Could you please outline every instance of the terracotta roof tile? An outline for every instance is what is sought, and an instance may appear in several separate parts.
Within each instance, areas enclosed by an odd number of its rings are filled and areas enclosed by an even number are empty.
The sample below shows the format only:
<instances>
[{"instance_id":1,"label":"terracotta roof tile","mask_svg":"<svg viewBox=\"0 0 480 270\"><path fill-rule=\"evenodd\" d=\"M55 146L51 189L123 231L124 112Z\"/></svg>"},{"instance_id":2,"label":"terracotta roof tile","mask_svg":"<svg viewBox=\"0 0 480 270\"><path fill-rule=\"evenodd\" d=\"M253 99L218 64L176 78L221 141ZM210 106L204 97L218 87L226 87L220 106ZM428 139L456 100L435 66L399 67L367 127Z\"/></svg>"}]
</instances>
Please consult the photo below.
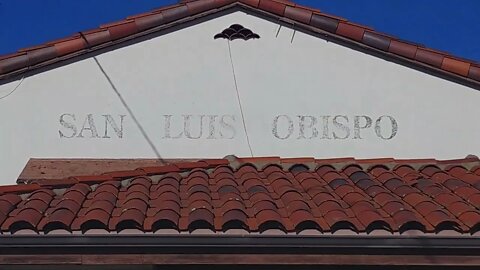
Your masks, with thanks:
<instances>
[{"instance_id":1,"label":"terracotta roof tile","mask_svg":"<svg viewBox=\"0 0 480 270\"><path fill-rule=\"evenodd\" d=\"M390 45L391 39L385 36L374 33L375 32L366 31L363 36L363 43L364 43L371 46L381 50L388 51L388 49Z\"/></svg>"},{"instance_id":2,"label":"terracotta roof tile","mask_svg":"<svg viewBox=\"0 0 480 270\"><path fill-rule=\"evenodd\" d=\"M283 3L275 1L269 0L260 0L258 8L262 9L263 10L280 16L284 16L286 5Z\"/></svg>"},{"instance_id":3,"label":"terracotta roof tile","mask_svg":"<svg viewBox=\"0 0 480 270\"><path fill-rule=\"evenodd\" d=\"M445 57L442 64L442 69L458 74L464 76L468 76L471 63L466 62L446 57Z\"/></svg>"},{"instance_id":4,"label":"terracotta roof tile","mask_svg":"<svg viewBox=\"0 0 480 270\"><path fill-rule=\"evenodd\" d=\"M6 58L1 60L0 65L0 74L8 73L12 71L24 68L29 66L28 63L29 63L27 54L23 53L17 53L19 54L10 55L10 56Z\"/></svg>"},{"instance_id":5,"label":"terracotta roof tile","mask_svg":"<svg viewBox=\"0 0 480 270\"><path fill-rule=\"evenodd\" d=\"M41 188L40 185L36 184L27 184L23 185L16 185L2 186L0 190L0 195L3 194L19 194L28 192L32 192Z\"/></svg>"},{"instance_id":6,"label":"terracotta roof tile","mask_svg":"<svg viewBox=\"0 0 480 270\"><path fill-rule=\"evenodd\" d=\"M337 29L339 22L338 20L326 16L315 14L314 13L311 19L311 25L320 29L333 33L335 33Z\"/></svg>"},{"instance_id":7,"label":"terracotta roof tile","mask_svg":"<svg viewBox=\"0 0 480 270\"><path fill-rule=\"evenodd\" d=\"M55 43L54 45L55 51L56 49L57 56L61 56L68 55L68 54L80 51L86 48L88 46L87 45L84 39L80 38L75 38L77 39L73 39L62 42Z\"/></svg>"},{"instance_id":8,"label":"terracotta roof tile","mask_svg":"<svg viewBox=\"0 0 480 270\"><path fill-rule=\"evenodd\" d=\"M181 19L190 15L189 10L186 5L179 5L172 8L166 9L161 12L163 16L165 24L166 23L167 23L177 20Z\"/></svg>"},{"instance_id":9,"label":"terracotta roof tile","mask_svg":"<svg viewBox=\"0 0 480 270\"><path fill-rule=\"evenodd\" d=\"M304 230L319 230L323 233L350 230L359 233L383 230L392 233L402 233L418 229L426 233L438 233L445 230L453 230L465 234L475 234L480 228L480 189L474 185L480 183L480 177L477 172L480 161L472 158L452 161L420 160L403 160L399 163L394 159L371 159L367 160L343 159L318 160L311 158L282 159L277 157L257 158L236 158L231 156L227 159L220 159L185 162L151 168L146 167L124 171L106 172L102 175L82 176L56 180L30 180L33 184L0 187L0 227L3 232L13 233L26 229L48 233L59 229L86 233L93 228L117 232L132 229L148 232L163 229L192 232L198 229L217 232L233 229L241 229L251 232L271 233L275 230L286 233L300 233Z\"/></svg>"},{"instance_id":10,"label":"terracotta roof tile","mask_svg":"<svg viewBox=\"0 0 480 270\"><path fill-rule=\"evenodd\" d=\"M336 31L336 34L347 37L354 40L358 41L362 41L364 33L365 33L365 27L363 27L348 23L340 22Z\"/></svg>"},{"instance_id":11,"label":"terracotta roof tile","mask_svg":"<svg viewBox=\"0 0 480 270\"><path fill-rule=\"evenodd\" d=\"M469 72L468 77L475 80L480 81L480 66L473 66L473 64L470 68Z\"/></svg>"},{"instance_id":12,"label":"terracotta roof tile","mask_svg":"<svg viewBox=\"0 0 480 270\"><path fill-rule=\"evenodd\" d=\"M160 25L164 23L164 17L162 13L159 13L155 14L151 14L139 17L134 18L136 24L139 31L143 31L154 27Z\"/></svg>"},{"instance_id":13,"label":"terracotta roof tile","mask_svg":"<svg viewBox=\"0 0 480 270\"><path fill-rule=\"evenodd\" d=\"M214 0L206 0L204 1L197 1L187 2L186 5L190 14L195 14L203 12L208 10L218 5L218 1Z\"/></svg>"},{"instance_id":14,"label":"terracotta roof tile","mask_svg":"<svg viewBox=\"0 0 480 270\"><path fill-rule=\"evenodd\" d=\"M415 58L417 60L436 67L441 67L445 55L438 52L433 51L424 49L418 49Z\"/></svg>"},{"instance_id":15,"label":"terracotta roof tile","mask_svg":"<svg viewBox=\"0 0 480 270\"><path fill-rule=\"evenodd\" d=\"M111 41L110 32L107 30L93 30L95 31L83 32L82 33L82 34L88 46L88 47L92 47L96 46L100 44L107 43Z\"/></svg>"},{"instance_id":16,"label":"terracotta roof tile","mask_svg":"<svg viewBox=\"0 0 480 270\"><path fill-rule=\"evenodd\" d=\"M131 22L127 22L108 27L108 31L110 32L110 36L112 40L113 40L121 38L137 33L138 31L135 21L129 21Z\"/></svg>"},{"instance_id":17,"label":"terracotta roof tile","mask_svg":"<svg viewBox=\"0 0 480 270\"><path fill-rule=\"evenodd\" d=\"M260 0L240 0L241 3L257 8L259 4Z\"/></svg>"},{"instance_id":18,"label":"terracotta roof tile","mask_svg":"<svg viewBox=\"0 0 480 270\"><path fill-rule=\"evenodd\" d=\"M32 66L45 61L56 57L57 56L56 51L54 47L50 46L51 47L46 47L34 50L31 50L27 51L27 55L29 60L29 65Z\"/></svg>"},{"instance_id":19,"label":"terracotta roof tile","mask_svg":"<svg viewBox=\"0 0 480 270\"><path fill-rule=\"evenodd\" d=\"M395 40L392 40L390 44L389 51L389 52L413 59L415 57L418 47L407 43Z\"/></svg>"},{"instance_id":20,"label":"terracotta roof tile","mask_svg":"<svg viewBox=\"0 0 480 270\"><path fill-rule=\"evenodd\" d=\"M285 9L285 17L301 22L307 24L309 24L311 20L312 16L312 11L305 9L298 8L290 6L287 6Z\"/></svg>"}]
</instances>

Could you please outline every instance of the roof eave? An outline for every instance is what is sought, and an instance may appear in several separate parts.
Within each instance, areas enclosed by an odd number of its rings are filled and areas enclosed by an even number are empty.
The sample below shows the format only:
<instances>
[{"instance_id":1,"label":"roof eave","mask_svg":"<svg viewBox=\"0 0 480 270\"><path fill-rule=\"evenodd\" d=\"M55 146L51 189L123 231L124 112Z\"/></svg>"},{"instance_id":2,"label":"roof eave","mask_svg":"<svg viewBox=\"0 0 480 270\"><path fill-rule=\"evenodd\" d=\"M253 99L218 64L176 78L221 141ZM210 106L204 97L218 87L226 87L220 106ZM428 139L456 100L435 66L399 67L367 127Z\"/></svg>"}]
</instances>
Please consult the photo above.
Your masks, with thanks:
<instances>
[{"instance_id":1,"label":"roof eave","mask_svg":"<svg viewBox=\"0 0 480 270\"><path fill-rule=\"evenodd\" d=\"M480 259L478 255L480 247L480 237L459 237L455 238L433 237L412 238L408 237L341 237L269 236L242 236L234 237L212 236L159 236L145 235L129 236L111 235L104 236L0 236L0 264L59 265L76 264L99 265L111 264L150 265L254 265L373 265L404 266L408 265L439 266L480 266Z\"/></svg>"}]
</instances>

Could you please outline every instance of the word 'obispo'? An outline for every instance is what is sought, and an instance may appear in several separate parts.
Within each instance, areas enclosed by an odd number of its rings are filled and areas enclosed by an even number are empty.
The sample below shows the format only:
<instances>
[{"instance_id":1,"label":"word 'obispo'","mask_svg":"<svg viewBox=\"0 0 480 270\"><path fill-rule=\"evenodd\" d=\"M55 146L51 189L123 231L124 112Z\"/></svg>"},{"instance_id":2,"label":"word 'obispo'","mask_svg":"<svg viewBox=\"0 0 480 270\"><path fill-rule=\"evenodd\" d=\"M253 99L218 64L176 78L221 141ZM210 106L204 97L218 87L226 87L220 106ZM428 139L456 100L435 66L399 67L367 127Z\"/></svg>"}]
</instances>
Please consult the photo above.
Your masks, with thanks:
<instances>
[{"instance_id":1,"label":"word 'obispo'","mask_svg":"<svg viewBox=\"0 0 480 270\"><path fill-rule=\"evenodd\" d=\"M320 116L298 115L294 116L288 115L278 115L273 118L272 125L272 133L275 138L282 140L290 139L307 140L316 139L335 140L358 139L363 139L367 136L375 136L383 140L391 140L398 134L398 122L394 117L385 115L375 118L364 115L351 116L343 115L326 115Z\"/></svg>"}]
</instances>

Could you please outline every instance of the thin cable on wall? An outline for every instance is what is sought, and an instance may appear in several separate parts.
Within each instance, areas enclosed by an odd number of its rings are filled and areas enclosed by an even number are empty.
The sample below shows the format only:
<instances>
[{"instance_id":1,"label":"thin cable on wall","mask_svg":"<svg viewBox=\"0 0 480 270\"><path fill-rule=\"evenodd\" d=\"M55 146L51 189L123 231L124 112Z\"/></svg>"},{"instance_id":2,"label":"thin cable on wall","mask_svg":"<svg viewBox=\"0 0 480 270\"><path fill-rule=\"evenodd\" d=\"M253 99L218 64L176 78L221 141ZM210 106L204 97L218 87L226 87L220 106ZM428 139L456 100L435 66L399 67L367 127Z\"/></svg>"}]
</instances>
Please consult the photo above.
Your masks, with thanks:
<instances>
[{"instance_id":1,"label":"thin cable on wall","mask_svg":"<svg viewBox=\"0 0 480 270\"><path fill-rule=\"evenodd\" d=\"M155 154L158 160L165 165L166 163L165 161L160 154L158 150L144 129L135 116L133 112L114 84L96 57L95 55L93 58L104 76L115 93L137 126L145 139Z\"/></svg>"},{"instance_id":2,"label":"thin cable on wall","mask_svg":"<svg viewBox=\"0 0 480 270\"><path fill-rule=\"evenodd\" d=\"M246 125L243 108L241 101L240 95L237 83L235 70L233 60L230 43L230 40L227 40L231 65L233 76L236 93L242 119L243 126L246 137L247 142L251 157L254 157L253 152L250 141Z\"/></svg>"},{"instance_id":3,"label":"thin cable on wall","mask_svg":"<svg viewBox=\"0 0 480 270\"><path fill-rule=\"evenodd\" d=\"M159 161L164 164L168 163L163 159L158 150L144 129L135 116L133 112L128 105L108 75L103 67L94 55L93 58L102 73L117 96L133 120L143 136L156 156ZM91 46L88 40L82 32L78 32L88 47L88 50L90 50Z\"/></svg>"},{"instance_id":4,"label":"thin cable on wall","mask_svg":"<svg viewBox=\"0 0 480 270\"><path fill-rule=\"evenodd\" d=\"M276 33L275 37L278 38L278 36L282 27L282 26L280 23Z\"/></svg>"},{"instance_id":5,"label":"thin cable on wall","mask_svg":"<svg viewBox=\"0 0 480 270\"><path fill-rule=\"evenodd\" d=\"M19 82L13 89L14 90L12 90L3 96L0 97L0 101L1 100L6 98L15 92L23 82L25 78L25 76L22 76L21 80Z\"/></svg>"}]
</instances>

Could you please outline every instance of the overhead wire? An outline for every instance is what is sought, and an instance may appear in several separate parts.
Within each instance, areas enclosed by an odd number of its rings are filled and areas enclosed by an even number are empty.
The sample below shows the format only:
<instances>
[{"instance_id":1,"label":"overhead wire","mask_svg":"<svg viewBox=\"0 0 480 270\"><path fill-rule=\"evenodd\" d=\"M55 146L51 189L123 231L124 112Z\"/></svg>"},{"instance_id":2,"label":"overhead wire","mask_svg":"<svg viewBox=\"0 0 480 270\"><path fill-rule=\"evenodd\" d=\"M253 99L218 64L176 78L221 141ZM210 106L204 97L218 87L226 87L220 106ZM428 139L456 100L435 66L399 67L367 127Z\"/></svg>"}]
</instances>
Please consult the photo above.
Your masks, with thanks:
<instances>
[{"instance_id":1,"label":"overhead wire","mask_svg":"<svg viewBox=\"0 0 480 270\"><path fill-rule=\"evenodd\" d=\"M110 86L132 119L135 123L144 138L147 142L159 161L166 164L164 159L138 120L134 113L113 82L99 61L96 56L93 56L94 61L108 82ZM245 117L239 91L231 49L230 40L227 40L230 60L235 89L241 115L243 127L246 137L246 139L250 154L252 157L254 156L249 137L248 132L246 125ZM0 100L4 99L13 94L20 86L23 82L26 76L23 76L17 85L9 92L0 98ZM84 36L82 32L80 34L89 47L88 40Z\"/></svg>"},{"instance_id":2,"label":"overhead wire","mask_svg":"<svg viewBox=\"0 0 480 270\"><path fill-rule=\"evenodd\" d=\"M251 157L254 157L253 151L251 145L246 125L246 123L243 108L239 91L236 76L234 65L231 48L230 41L231 40L227 39L229 54L232 71L235 89L236 90L237 100L239 105L242 121L243 127L246 137L247 144L250 152Z\"/></svg>"},{"instance_id":3,"label":"overhead wire","mask_svg":"<svg viewBox=\"0 0 480 270\"><path fill-rule=\"evenodd\" d=\"M113 90L133 120L140 131L144 138L147 142L152 150L155 154L157 158L161 163L166 164L165 160L163 158L160 154L158 150L138 120L128 104L127 103L109 76L96 57L95 55L93 58L99 68Z\"/></svg>"},{"instance_id":4,"label":"overhead wire","mask_svg":"<svg viewBox=\"0 0 480 270\"><path fill-rule=\"evenodd\" d=\"M25 76L22 76L21 80L19 82L13 89L14 90L12 90L6 94L0 97L0 100L4 99L13 94L20 86L23 82L25 78Z\"/></svg>"},{"instance_id":5,"label":"overhead wire","mask_svg":"<svg viewBox=\"0 0 480 270\"><path fill-rule=\"evenodd\" d=\"M151 139L150 138L145 130L126 101L121 94L99 61L96 56L93 56L94 61L106 79L112 89L134 122L144 138L154 153L157 159L163 164L167 164L167 163L162 156ZM90 49L90 45L88 41L85 37L82 32L78 32L88 46Z\"/></svg>"}]
</instances>

